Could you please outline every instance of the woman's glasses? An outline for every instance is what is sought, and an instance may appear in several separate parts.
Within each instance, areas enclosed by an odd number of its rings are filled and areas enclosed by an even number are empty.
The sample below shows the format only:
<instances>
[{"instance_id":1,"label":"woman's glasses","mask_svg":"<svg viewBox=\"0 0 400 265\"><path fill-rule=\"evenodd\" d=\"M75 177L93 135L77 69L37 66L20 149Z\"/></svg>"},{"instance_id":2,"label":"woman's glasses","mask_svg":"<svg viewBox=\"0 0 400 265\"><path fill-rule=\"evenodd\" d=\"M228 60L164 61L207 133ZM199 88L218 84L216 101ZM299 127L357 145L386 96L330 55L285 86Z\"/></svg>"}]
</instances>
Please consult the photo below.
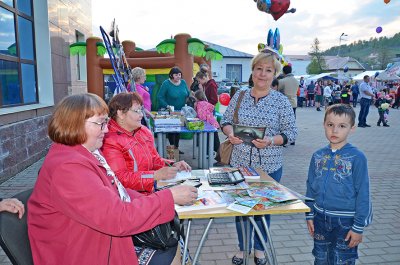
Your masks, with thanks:
<instances>
[{"instance_id":1,"label":"woman's glasses","mask_svg":"<svg viewBox=\"0 0 400 265\"><path fill-rule=\"evenodd\" d=\"M108 117L104 120L104 121L100 123L101 122L90 121L88 120L86 121L100 126L101 130L104 130L105 128L108 124L110 120Z\"/></svg>"},{"instance_id":2,"label":"woman's glasses","mask_svg":"<svg viewBox=\"0 0 400 265\"><path fill-rule=\"evenodd\" d=\"M136 109L130 109L128 110L138 114L143 114L143 107L141 107L135 110Z\"/></svg>"}]
</instances>

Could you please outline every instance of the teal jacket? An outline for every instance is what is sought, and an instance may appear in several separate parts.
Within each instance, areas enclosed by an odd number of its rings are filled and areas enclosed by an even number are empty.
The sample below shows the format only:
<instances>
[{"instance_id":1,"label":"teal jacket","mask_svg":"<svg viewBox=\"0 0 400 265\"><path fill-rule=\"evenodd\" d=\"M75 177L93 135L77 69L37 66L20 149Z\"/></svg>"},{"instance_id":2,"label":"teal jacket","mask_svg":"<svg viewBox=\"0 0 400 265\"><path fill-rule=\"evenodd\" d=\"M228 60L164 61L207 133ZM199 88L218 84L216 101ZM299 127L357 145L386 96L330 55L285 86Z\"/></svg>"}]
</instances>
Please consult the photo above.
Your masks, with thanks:
<instances>
[{"instance_id":1,"label":"teal jacket","mask_svg":"<svg viewBox=\"0 0 400 265\"><path fill-rule=\"evenodd\" d=\"M186 100L189 95L189 91L186 82L182 78L180 85L178 86L174 85L169 79L166 79L162 84L159 92L157 96L159 109L160 108L164 108L168 106L166 105L174 106L175 110L176 111L181 110L184 105L186 104Z\"/></svg>"}]
</instances>

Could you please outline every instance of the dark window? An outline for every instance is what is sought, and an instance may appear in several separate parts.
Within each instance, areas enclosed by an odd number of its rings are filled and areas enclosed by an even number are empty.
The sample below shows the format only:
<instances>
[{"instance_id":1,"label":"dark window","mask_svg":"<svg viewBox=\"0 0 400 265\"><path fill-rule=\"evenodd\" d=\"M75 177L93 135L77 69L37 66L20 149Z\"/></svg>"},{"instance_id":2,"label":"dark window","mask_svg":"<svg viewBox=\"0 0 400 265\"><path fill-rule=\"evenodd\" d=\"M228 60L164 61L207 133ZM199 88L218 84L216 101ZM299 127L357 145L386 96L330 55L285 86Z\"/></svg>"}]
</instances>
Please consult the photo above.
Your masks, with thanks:
<instances>
[{"instance_id":1,"label":"dark window","mask_svg":"<svg viewBox=\"0 0 400 265\"><path fill-rule=\"evenodd\" d=\"M34 22L32 0L0 0L0 93L0 108L10 107L36 103L38 102L38 91L37 78L34 33Z\"/></svg>"},{"instance_id":2,"label":"dark window","mask_svg":"<svg viewBox=\"0 0 400 265\"><path fill-rule=\"evenodd\" d=\"M226 67L226 78L230 80L230 81L241 82L242 82L242 65L240 64L227 64Z\"/></svg>"}]
</instances>

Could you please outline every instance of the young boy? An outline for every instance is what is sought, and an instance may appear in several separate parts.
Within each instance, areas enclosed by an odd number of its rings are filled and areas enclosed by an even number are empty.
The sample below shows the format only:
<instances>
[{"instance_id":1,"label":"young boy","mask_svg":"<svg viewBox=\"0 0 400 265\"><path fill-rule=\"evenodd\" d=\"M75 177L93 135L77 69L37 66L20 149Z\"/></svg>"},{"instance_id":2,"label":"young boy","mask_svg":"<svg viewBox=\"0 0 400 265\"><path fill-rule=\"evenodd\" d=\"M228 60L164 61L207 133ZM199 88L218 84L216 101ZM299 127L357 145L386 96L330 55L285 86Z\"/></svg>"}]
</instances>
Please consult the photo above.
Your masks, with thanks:
<instances>
[{"instance_id":1,"label":"young boy","mask_svg":"<svg viewBox=\"0 0 400 265\"><path fill-rule=\"evenodd\" d=\"M306 203L312 211L306 214L307 224L310 235L314 238L314 248L312 252L315 258L315 264L355 264L355 260L358 258L357 247L362 240L363 229L372 222L372 207L370 199L369 180L366 157L361 151L347 142L347 138L355 129L355 113L352 107L346 104L336 104L327 108L324 119L325 136L329 140L329 145L315 152L311 159L308 176L306 196L314 199L315 201Z\"/></svg>"},{"instance_id":2,"label":"young boy","mask_svg":"<svg viewBox=\"0 0 400 265\"><path fill-rule=\"evenodd\" d=\"M375 102L375 105L378 109L379 119L377 123L377 126L380 126L381 122L382 123L384 127L391 127L387 124L387 120L388 108L390 106L391 100L389 100L385 97L385 93L383 91L379 93L378 94L378 98Z\"/></svg>"}]
</instances>

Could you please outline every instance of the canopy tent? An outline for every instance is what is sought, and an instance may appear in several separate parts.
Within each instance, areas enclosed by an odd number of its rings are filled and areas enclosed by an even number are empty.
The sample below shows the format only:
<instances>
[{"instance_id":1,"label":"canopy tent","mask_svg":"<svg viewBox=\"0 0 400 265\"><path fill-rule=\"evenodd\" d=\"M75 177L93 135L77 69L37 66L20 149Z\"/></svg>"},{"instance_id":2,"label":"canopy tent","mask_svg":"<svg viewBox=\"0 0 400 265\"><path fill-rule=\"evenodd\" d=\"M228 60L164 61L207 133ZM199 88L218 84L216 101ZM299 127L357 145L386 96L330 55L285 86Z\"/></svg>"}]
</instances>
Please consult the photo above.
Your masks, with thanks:
<instances>
[{"instance_id":1,"label":"canopy tent","mask_svg":"<svg viewBox=\"0 0 400 265\"><path fill-rule=\"evenodd\" d=\"M322 73L311 77L306 80L309 81L317 81L319 79L326 80L330 80L337 81L338 79L334 77L330 76L336 73L332 72L329 72L327 73Z\"/></svg>"},{"instance_id":2,"label":"canopy tent","mask_svg":"<svg viewBox=\"0 0 400 265\"><path fill-rule=\"evenodd\" d=\"M376 80L381 81L395 81L400 80L400 77L398 75L394 74L389 75L386 71L382 72L376 77Z\"/></svg>"},{"instance_id":3,"label":"canopy tent","mask_svg":"<svg viewBox=\"0 0 400 265\"><path fill-rule=\"evenodd\" d=\"M353 80L358 81L362 81L364 77L365 76L367 75L371 77L374 77L377 72L379 73L379 74L383 72L385 70L375 70L373 71L366 71L357 75L352 77Z\"/></svg>"},{"instance_id":4,"label":"canopy tent","mask_svg":"<svg viewBox=\"0 0 400 265\"><path fill-rule=\"evenodd\" d=\"M400 75L400 62L395 62L397 63L394 63L389 67L385 70L385 74L389 77L397 77L395 76L399 77Z\"/></svg>"}]
</instances>

